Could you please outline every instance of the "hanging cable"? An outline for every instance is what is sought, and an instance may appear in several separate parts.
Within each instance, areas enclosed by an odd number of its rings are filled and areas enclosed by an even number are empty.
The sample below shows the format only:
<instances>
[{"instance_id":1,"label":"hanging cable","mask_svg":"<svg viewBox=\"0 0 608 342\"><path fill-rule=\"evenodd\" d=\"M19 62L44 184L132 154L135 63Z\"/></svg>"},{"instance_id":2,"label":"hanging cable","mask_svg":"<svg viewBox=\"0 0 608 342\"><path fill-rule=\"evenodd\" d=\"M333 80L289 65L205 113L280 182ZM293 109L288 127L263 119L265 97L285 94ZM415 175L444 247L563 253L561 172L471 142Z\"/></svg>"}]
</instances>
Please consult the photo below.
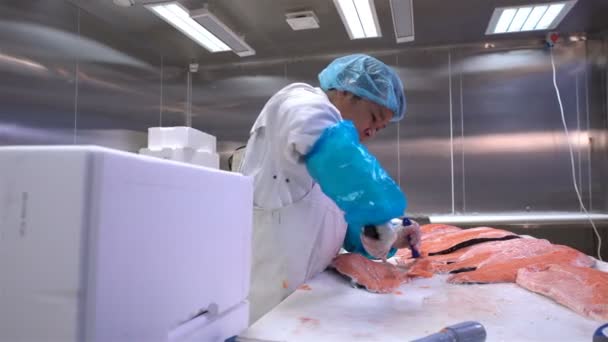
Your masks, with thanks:
<instances>
[{"instance_id":1,"label":"hanging cable","mask_svg":"<svg viewBox=\"0 0 608 342\"><path fill-rule=\"evenodd\" d=\"M556 70L554 58L553 48L550 48L551 63L552 67L553 77L553 83L555 90L558 102L560 108L561 118L566 137L568 144L570 157L572 178L573 184L580 206L587 217L591 225L596 236L598 241L597 250L597 256L600 261L603 261L601 254L602 239L597 228L585 206L582 200L579 189L577 184L575 172L575 166L573 149L572 144L567 126L565 119L564 111L561 97L559 89L556 78Z\"/></svg>"}]
</instances>

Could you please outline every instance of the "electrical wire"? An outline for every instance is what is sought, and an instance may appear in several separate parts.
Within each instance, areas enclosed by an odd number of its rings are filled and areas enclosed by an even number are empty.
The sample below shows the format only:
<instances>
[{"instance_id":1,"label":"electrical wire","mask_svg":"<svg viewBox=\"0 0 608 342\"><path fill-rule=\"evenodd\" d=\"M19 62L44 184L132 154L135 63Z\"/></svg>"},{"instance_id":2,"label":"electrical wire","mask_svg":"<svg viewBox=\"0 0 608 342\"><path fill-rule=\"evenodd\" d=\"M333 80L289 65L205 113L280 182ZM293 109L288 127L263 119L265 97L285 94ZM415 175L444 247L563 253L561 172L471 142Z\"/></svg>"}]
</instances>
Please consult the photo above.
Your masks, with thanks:
<instances>
[{"instance_id":1,"label":"electrical wire","mask_svg":"<svg viewBox=\"0 0 608 342\"><path fill-rule=\"evenodd\" d=\"M571 171L573 184L580 206L586 215L591 225L596 236L598 241L597 250L597 256L600 261L603 261L601 254L602 239L597 228L585 206L582 200L578 186L576 181L575 168L574 156L572 144L566 122L564 112L563 105L559 89L556 78L556 70L554 58L553 48L550 48L551 63L552 67L553 77L553 83L555 90L560 109L561 117L562 122L568 144L571 164Z\"/></svg>"}]
</instances>

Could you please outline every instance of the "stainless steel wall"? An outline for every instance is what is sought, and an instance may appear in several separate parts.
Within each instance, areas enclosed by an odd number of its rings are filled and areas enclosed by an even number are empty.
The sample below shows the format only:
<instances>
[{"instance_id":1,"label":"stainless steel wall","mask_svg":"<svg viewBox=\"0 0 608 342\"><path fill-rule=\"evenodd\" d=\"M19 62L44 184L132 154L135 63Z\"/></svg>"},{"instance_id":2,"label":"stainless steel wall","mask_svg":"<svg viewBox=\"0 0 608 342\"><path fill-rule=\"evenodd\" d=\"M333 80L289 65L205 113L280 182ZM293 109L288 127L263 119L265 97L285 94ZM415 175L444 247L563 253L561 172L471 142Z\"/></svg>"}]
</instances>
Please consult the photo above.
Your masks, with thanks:
<instances>
[{"instance_id":1,"label":"stainless steel wall","mask_svg":"<svg viewBox=\"0 0 608 342\"><path fill-rule=\"evenodd\" d=\"M413 213L462 213L524 211L579 211L580 207L573 188L568 145L553 84L549 50L537 46L503 51L466 48L416 50L379 54L379 58L395 68L404 80L408 102L408 111L403 121L386 129L368 146L402 187L410 199L409 211ZM203 129L218 135L228 149L245 143L248 130L267 99L280 88L291 82L305 82L316 85L316 74L332 59L319 57L295 61L277 61L259 65L240 65L229 68L204 70L195 78L197 92L194 96L198 113L203 113L195 123ZM575 177L586 207L592 210L607 210L606 191L602 176L607 170L605 160L605 145L598 142L606 133L604 84L596 78L603 75L588 57L589 52L606 57L605 50L590 52L595 42L561 45L554 50L557 79L574 154Z\"/></svg>"},{"instance_id":2,"label":"stainless steel wall","mask_svg":"<svg viewBox=\"0 0 608 342\"><path fill-rule=\"evenodd\" d=\"M592 207L607 210L608 210L608 184L607 180L608 170L608 130L605 128L608 127L608 33L601 39L595 40L588 42L589 80L590 78L589 97L589 107L591 113L597 113L597 115L590 115L590 124L593 129L591 137L591 147L592 149L590 154L592 167L589 171L592 181L592 187L599 193L593 197ZM595 203L597 199L600 203Z\"/></svg>"},{"instance_id":3,"label":"stainless steel wall","mask_svg":"<svg viewBox=\"0 0 608 342\"><path fill-rule=\"evenodd\" d=\"M540 46L534 45L502 51L459 47L378 52L377 56L396 69L404 81L408 100L408 113L403 121L386 129L369 146L408 195L410 213L459 213L525 211L576 211L580 209L572 188L568 150L551 76L550 54ZM92 143L133 151L145 145L147 127L185 124L186 66L167 66L150 43L131 41L92 15L61 1L11 1L0 1L0 144L53 144ZM275 92L291 82L306 82L316 85L316 74L331 60L331 56L315 56L291 60L213 67L202 64L199 72L193 75L193 126L217 136L223 167L231 150L246 142L249 129L268 98ZM602 40L564 44L555 49L559 87L563 98L565 115L574 148L576 179L587 207L596 211L608 211L608 192L605 179L608 169L606 127L606 43Z\"/></svg>"},{"instance_id":4,"label":"stainless steel wall","mask_svg":"<svg viewBox=\"0 0 608 342\"><path fill-rule=\"evenodd\" d=\"M568 144L561 120L560 109L553 84L549 52L542 49L526 49L495 53L482 53L462 51L458 61L454 66L457 83L456 91L461 97L455 104L461 102L462 106L455 116L461 127L453 128L458 134L455 156L458 163L455 174L456 211L463 212L559 210L578 211L579 205L573 188ZM585 44L576 44L554 50L557 67L557 80L562 99L566 122L570 130L570 141L573 145L578 184L587 207L590 200L588 170L590 166L588 158L589 145L585 103Z\"/></svg>"},{"instance_id":5,"label":"stainless steel wall","mask_svg":"<svg viewBox=\"0 0 608 342\"><path fill-rule=\"evenodd\" d=\"M116 31L94 16L64 1L17 1L10 0L0 2L0 144L96 144L135 152L145 145L147 128L152 126L184 124L185 79L183 69L162 65L162 57L148 46L128 40L128 36ZM163 110L161 113L161 69L163 74Z\"/></svg>"}]
</instances>

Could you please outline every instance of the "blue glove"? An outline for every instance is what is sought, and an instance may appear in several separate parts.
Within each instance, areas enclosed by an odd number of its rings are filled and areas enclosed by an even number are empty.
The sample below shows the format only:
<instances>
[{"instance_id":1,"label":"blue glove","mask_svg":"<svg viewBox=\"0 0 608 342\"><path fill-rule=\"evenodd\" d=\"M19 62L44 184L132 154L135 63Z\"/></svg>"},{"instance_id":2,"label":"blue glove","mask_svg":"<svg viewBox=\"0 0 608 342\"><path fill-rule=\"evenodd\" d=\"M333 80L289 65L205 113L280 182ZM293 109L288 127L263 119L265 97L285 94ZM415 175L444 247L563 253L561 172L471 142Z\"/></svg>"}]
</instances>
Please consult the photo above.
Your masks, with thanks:
<instances>
[{"instance_id":1,"label":"blue glove","mask_svg":"<svg viewBox=\"0 0 608 342\"><path fill-rule=\"evenodd\" d=\"M360 241L361 228L366 225L382 225L394 218L403 215L406 207L406 198L398 186L382 167L375 157L368 152L367 148L360 143L357 131L353 123L349 121L342 121L325 129L305 158L307 168L311 176L320 186L323 192L336 203L345 214L345 219L349 226L345 241L345 249L360 252L363 248Z\"/></svg>"}]
</instances>

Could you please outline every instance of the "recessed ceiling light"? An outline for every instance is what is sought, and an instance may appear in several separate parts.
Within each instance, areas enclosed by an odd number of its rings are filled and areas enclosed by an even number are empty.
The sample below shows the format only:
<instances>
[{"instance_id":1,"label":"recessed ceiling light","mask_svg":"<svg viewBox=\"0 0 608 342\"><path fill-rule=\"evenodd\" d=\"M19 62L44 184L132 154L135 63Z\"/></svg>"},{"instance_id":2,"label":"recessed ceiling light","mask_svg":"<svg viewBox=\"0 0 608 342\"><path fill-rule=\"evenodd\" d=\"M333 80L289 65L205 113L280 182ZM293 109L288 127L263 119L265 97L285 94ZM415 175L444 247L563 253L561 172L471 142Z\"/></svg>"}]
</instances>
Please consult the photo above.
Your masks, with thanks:
<instances>
[{"instance_id":1,"label":"recessed ceiling light","mask_svg":"<svg viewBox=\"0 0 608 342\"><path fill-rule=\"evenodd\" d=\"M335 5L346 28L350 39L376 38L381 36L381 33L373 0L334 0Z\"/></svg>"},{"instance_id":2,"label":"recessed ceiling light","mask_svg":"<svg viewBox=\"0 0 608 342\"><path fill-rule=\"evenodd\" d=\"M516 13L507 30L507 32L516 32L521 31L522 28L533 8L531 7L523 7L518 9Z\"/></svg>"},{"instance_id":3,"label":"recessed ceiling light","mask_svg":"<svg viewBox=\"0 0 608 342\"><path fill-rule=\"evenodd\" d=\"M191 12L185 8L177 1L147 5L146 8L153 12L158 16L212 53L228 51L233 51L241 57L255 54L255 51L231 30L212 14L205 9L197 10Z\"/></svg>"},{"instance_id":4,"label":"recessed ceiling light","mask_svg":"<svg viewBox=\"0 0 608 342\"><path fill-rule=\"evenodd\" d=\"M495 9L488 25L486 32L487 35L519 32L539 30L550 30L556 28L562 20L572 8L576 4L577 0L569 0L549 3L530 5L515 7L503 7Z\"/></svg>"}]
</instances>

